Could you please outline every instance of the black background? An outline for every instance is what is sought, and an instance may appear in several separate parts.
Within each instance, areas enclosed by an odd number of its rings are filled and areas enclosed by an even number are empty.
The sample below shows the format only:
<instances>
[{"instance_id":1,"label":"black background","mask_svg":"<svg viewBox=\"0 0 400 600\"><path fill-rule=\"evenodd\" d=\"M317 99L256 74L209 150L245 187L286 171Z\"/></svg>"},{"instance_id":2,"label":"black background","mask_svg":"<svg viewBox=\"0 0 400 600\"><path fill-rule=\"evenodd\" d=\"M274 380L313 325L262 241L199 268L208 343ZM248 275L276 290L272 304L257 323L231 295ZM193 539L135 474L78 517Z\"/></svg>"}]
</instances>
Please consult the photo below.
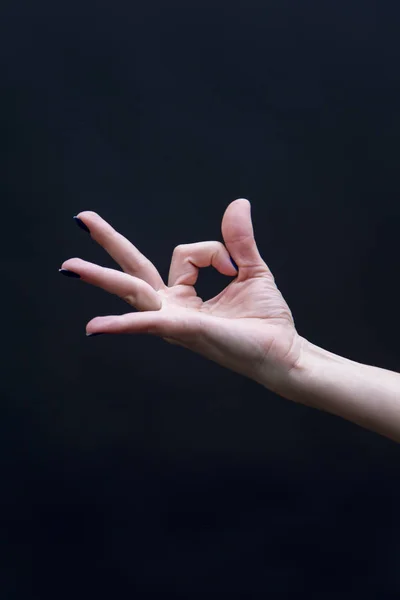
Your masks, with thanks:
<instances>
[{"instance_id":1,"label":"black background","mask_svg":"<svg viewBox=\"0 0 400 600\"><path fill-rule=\"evenodd\" d=\"M177 244L221 238L220 222L226 206L239 196L250 199L257 244L292 311L299 333L315 344L356 361L399 371L399 256L400 16L397 2L281 0L237 3L199 0L186 2L3 2L0 13L2 270L2 357L0 433L1 495L0 599L167 597L196 598L394 598L400 595L399 445L342 419L285 400L247 379L152 335L85 337L85 324L95 316L128 312L129 308L121 299L57 273L63 261L76 256L106 266L119 268L101 247L75 225L72 216L84 210L95 210L149 257L167 280L172 251ZM214 295L231 280L210 269L202 270L197 288L203 299Z\"/></svg>"}]
</instances>

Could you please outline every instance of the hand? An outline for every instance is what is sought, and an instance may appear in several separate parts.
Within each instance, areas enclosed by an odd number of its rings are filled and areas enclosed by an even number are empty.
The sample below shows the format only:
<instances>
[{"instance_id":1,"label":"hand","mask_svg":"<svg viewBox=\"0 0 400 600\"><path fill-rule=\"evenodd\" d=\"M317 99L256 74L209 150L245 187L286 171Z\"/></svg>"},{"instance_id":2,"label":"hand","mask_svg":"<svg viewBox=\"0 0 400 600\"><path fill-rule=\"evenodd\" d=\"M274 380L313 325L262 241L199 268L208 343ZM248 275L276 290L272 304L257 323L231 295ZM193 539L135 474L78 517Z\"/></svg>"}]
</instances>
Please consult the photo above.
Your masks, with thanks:
<instances>
[{"instance_id":1,"label":"hand","mask_svg":"<svg viewBox=\"0 0 400 600\"><path fill-rule=\"evenodd\" d=\"M86 282L99 287L120 297L139 311L119 315L96 317L87 324L87 333L145 333L159 336L171 344L180 345L247 377L263 383L271 389L295 366L300 357L302 341L295 328L291 312L275 283L274 277L258 252L253 232L250 201L238 198L228 206L223 216L221 228L226 247L219 241L207 241L176 246L173 253L167 286L163 281L155 266L133 245L95 212L85 211L77 215L90 230L91 237L103 247L121 267L123 272L87 262L79 258L67 259L61 268L74 271ZM194 289L200 269L211 265L225 276L235 277L224 290L212 299L203 302ZM235 269L230 260L231 255L240 270Z\"/></svg>"}]
</instances>

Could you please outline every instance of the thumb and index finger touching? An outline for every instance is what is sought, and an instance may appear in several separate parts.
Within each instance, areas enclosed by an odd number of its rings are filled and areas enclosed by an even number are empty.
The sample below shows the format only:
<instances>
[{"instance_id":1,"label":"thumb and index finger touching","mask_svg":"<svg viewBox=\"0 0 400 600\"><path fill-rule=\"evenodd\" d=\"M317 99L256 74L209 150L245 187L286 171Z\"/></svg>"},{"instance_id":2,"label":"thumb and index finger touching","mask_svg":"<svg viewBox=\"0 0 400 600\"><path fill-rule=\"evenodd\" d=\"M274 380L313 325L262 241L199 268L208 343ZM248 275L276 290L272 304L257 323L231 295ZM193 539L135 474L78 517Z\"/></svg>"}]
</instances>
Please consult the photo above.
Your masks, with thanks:
<instances>
[{"instance_id":1,"label":"thumb and index finger touching","mask_svg":"<svg viewBox=\"0 0 400 600\"><path fill-rule=\"evenodd\" d=\"M181 244L174 249L169 272L168 286L183 284L194 286L197 280L200 268L212 266L224 275L233 276L238 274L238 280L248 278L253 274L255 269L266 268L265 264L259 253L254 237L254 233L251 218L251 205L247 199L240 198L232 202L225 211L222 221L221 229L225 245L218 241L207 241L189 244ZM233 265L231 258L235 261L238 269Z\"/></svg>"},{"instance_id":2,"label":"thumb and index finger touching","mask_svg":"<svg viewBox=\"0 0 400 600\"><path fill-rule=\"evenodd\" d=\"M193 269L187 264L189 249L194 258L193 262L198 268L206 267L211 265L224 274L233 275L229 254L240 268L249 269L254 266L264 264L256 246L251 218L251 205L247 199L241 198L229 204L223 216L221 228L225 246L220 242L209 241L190 244L183 244L175 248L171 263L168 286L184 283L193 286L197 278ZM155 265L137 248L98 214L92 211L85 211L76 216L84 223L92 238L104 248L107 252L121 267L125 273L138 278L152 286L156 291L165 285Z\"/></svg>"},{"instance_id":3,"label":"thumb and index finger touching","mask_svg":"<svg viewBox=\"0 0 400 600\"><path fill-rule=\"evenodd\" d=\"M225 211L221 225L222 233L226 247L220 242L213 241L190 244L183 244L175 248L171 263L168 283L169 287L178 284L194 285L198 277L199 268L212 265L220 272L230 277L238 273L230 261L231 256L239 267L239 277L247 279L255 269L266 266L259 253L255 242L251 216L251 205L247 199L241 198L232 202ZM124 272L148 284L156 291L165 285L155 266L128 240L97 214L91 211L85 211L77 216L86 224L93 239L99 243L122 268ZM150 312L145 312L107 317L97 317L88 323L90 330L95 323L103 327L107 325L115 331L116 319L118 319L118 329L125 330L131 317L136 319L136 326L145 331L149 328L152 322ZM161 316L157 302L152 310L150 301L148 311L152 311L153 318L156 311Z\"/></svg>"}]
</instances>

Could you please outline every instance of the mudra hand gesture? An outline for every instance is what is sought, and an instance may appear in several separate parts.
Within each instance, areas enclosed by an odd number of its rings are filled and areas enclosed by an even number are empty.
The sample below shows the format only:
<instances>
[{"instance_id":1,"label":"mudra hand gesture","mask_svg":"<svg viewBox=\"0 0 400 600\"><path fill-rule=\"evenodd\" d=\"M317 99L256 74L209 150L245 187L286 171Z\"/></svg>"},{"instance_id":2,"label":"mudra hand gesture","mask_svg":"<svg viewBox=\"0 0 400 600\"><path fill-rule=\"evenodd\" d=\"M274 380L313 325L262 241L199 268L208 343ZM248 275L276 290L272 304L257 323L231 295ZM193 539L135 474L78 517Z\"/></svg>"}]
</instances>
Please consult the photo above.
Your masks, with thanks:
<instances>
[{"instance_id":1,"label":"mudra hand gesture","mask_svg":"<svg viewBox=\"0 0 400 600\"><path fill-rule=\"evenodd\" d=\"M250 202L245 199L237 199L228 205L223 216L221 227L224 244L218 241L207 241L178 245L173 251L167 286L163 281L156 267L130 242L94 211L82 211L76 218L80 226L88 231L93 239L103 247L122 269L121 271L100 266L78 258L67 259L62 265L62 272L71 276L66 270L74 273L84 281L118 296L137 310L118 315L95 317L86 326L87 333L129 334L144 333L160 336L169 343L180 345L247 377L270 384L271 390L295 365L301 354L302 338L297 334L291 312L275 283L274 277L259 253L254 237ZM196 293L195 286L200 268L214 266L221 274L235 278L214 298L204 301ZM233 266L230 257L237 263L238 270Z\"/></svg>"}]
</instances>

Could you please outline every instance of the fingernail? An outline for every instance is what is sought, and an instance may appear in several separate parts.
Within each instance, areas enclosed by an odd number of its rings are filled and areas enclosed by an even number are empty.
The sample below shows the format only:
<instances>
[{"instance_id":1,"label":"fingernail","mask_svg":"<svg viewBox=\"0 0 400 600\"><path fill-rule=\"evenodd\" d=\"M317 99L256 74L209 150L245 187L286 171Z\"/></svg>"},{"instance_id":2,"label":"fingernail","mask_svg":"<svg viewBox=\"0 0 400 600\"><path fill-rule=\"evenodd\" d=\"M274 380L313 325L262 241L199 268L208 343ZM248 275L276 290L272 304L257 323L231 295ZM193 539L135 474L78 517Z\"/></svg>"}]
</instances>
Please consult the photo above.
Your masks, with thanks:
<instances>
[{"instance_id":1,"label":"fingernail","mask_svg":"<svg viewBox=\"0 0 400 600\"><path fill-rule=\"evenodd\" d=\"M64 275L68 277L75 278L80 278L80 275L72 271L64 269L59 269L59 272Z\"/></svg>"},{"instance_id":2,"label":"fingernail","mask_svg":"<svg viewBox=\"0 0 400 600\"><path fill-rule=\"evenodd\" d=\"M80 228L89 233L90 233L90 229L87 226L81 219L76 216L74 216L75 221Z\"/></svg>"},{"instance_id":3,"label":"fingernail","mask_svg":"<svg viewBox=\"0 0 400 600\"><path fill-rule=\"evenodd\" d=\"M230 259L230 260L235 269L238 271L238 267L235 262L232 258L231 256Z\"/></svg>"},{"instance_id":4,"label":"fingernail","mask_svg":"<svg viewBox=\"0 0 400 600\"><path fill-rule=\"evenodd\" d=\"M106 332L98 332L96 333L86 333L86 334L87 337L92 336L90 337L95 336L101 335Z\"/></svg>"}]
</instances>

